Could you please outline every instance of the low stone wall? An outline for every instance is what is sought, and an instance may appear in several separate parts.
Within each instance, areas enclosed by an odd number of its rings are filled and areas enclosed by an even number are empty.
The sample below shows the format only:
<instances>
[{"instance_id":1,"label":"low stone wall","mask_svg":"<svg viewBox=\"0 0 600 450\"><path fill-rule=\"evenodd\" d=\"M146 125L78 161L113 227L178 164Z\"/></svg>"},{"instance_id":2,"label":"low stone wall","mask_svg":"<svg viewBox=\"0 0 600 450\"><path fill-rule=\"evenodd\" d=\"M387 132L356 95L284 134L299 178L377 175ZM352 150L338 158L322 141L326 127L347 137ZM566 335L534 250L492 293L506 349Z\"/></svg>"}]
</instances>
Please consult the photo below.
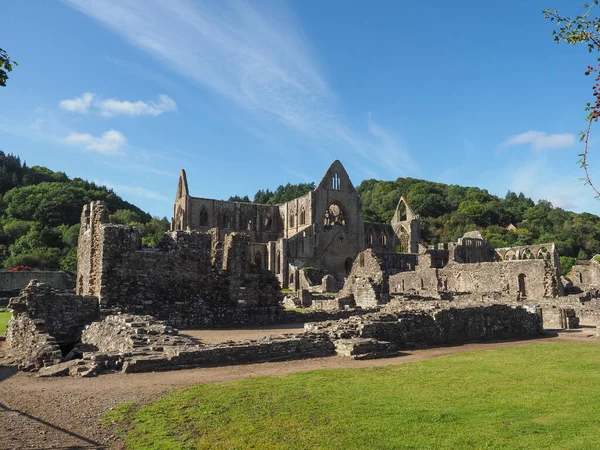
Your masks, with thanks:
<instances>
[{"instance_id":1,"label":"low stone wall","mask_svg":"<svg viewBox=\"0 0 600 450\"><path fill-rule=\"evenodd\" d=\"M48 284L33 279L18 297L12 298L9 305L13 310L12 319L8 322L7 341L13 356L21 370L35 370L47 365L54 364L61 361L61 354L60 345L73 344L79 341L84 326L97 319L99 314L97 298L80 296L73 294L57 292Z\"/></svg>"},{"instance_id":2,"label":"low stone wall","mask_svg":"<svg viewBox=\"0 0 600 450\"><path fill-rule=\"evenodd\" d=\"M165 354L161 356L148 355L135 357L125 362L122 369L126 373L170 370L212 366L240 364L254 362L276 361L307 358L331 356L335 354L333 343L326 334L300 334L271 337L258 340L211 346L179 349L180 348L170 348L165 350Z\"/></svg>"},{"instance_id":3,"label":"low stone wall","mask_svg":"<svg viewBox=\"0 0 600 450\"><path fill-rule=\"evenodd\" d=\"M20 290L26 287L32 279L49 284L54 288L59 289L71 289L75 287L75 279L74 275L69 276L68 274L62 271L51 271L37 270L25 270L17 272L0 271L0 291Z\"/></svg>"},{"instance_id":4,"label":"low stone wall","mask_svg":"<svg viewBox=\"0 0 600 450\"><path fill-rule=\"evenodd\" d=\"M542 319L539 310L501 305L465 308L451 308L434 311L416 311L382 312L331 322L311 323L305 324L305 330L314 333L326 332L334 339L369 338L398 344L402 347L429 345L442 345L462 342L535 336L543 332Z\"/></svg>"}]
</instances>

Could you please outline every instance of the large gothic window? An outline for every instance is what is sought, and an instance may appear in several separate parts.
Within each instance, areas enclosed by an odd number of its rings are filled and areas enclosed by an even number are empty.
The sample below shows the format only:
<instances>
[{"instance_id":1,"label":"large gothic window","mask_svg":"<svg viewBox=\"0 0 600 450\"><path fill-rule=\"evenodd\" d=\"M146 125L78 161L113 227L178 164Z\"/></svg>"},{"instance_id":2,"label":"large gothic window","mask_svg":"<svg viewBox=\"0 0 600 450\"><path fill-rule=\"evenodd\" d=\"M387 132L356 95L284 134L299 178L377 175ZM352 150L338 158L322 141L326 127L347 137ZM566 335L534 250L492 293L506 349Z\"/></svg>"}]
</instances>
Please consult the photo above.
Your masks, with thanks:
<instances>
[{"instance_id":1,"label":"large gothic window","mask_svg":"<svg viewBox=\"0 0 600 450\"><path fill-rule=\"evenodd\" d=\"M342 210L339 206L335 204L331 204L326 210L324 216L324 225L325 229L335 226L345 226L346 222L345 217Z\"/></svg>"},{"instance_id":2,"label":"large gothic window","mask_svg":"<svg viewBox=\"0 0 600 450\"><path fill-rule=\"evenodd\" d=\"M306 215L305 208L306 207L302 206L300 211L299 220L299 224L301 225L305 225L306 223Z\"/></svg>"}]
</instances>

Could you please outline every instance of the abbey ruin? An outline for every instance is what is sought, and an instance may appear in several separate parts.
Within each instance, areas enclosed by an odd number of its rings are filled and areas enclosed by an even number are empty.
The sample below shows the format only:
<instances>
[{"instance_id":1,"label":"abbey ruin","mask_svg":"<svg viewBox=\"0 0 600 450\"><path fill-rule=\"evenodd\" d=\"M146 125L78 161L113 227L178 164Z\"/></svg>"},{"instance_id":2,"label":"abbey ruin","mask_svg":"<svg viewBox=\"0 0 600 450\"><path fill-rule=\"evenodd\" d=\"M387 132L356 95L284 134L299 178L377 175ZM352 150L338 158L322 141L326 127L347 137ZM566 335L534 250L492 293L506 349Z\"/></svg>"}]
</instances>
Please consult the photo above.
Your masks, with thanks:
<instances>
[{"instance_id":1,"label":"abbey ruin","mask_svg":"<svg viewBox=\"0 0 600 450\"><path fill-rule=\"evenodd\" d=\"M437 345L489 339L524 337L539 334L545 328L574 328L579 322L598 323L597 285L600 281L600 263L575 266L571 281L561 277L557 250L553 243L495 249L478 231L468 232L456 242L428 247L421 238L420 218L401 197L390 224L364 222L360 198L340 161L333 162L314 191L281 205L269 205L208 199L190 196L185 171L180 172L171 227L156 248L143 248L139 228L109 223L106 205L95 201L83 208L78 250L77 284L75 293L58 292L46 284L34 281L10 302L14 310L7 337L18 365L25 370L37 370L48 375L94 375L108 370L147 371L292 358L334 355L373 357L393 354L406 346ZM202 344L178 335L177 328L202 328L306 321L304 333L219 345ZM300 313L289 308L304 308Z\"/></svg>"}]
</instances>

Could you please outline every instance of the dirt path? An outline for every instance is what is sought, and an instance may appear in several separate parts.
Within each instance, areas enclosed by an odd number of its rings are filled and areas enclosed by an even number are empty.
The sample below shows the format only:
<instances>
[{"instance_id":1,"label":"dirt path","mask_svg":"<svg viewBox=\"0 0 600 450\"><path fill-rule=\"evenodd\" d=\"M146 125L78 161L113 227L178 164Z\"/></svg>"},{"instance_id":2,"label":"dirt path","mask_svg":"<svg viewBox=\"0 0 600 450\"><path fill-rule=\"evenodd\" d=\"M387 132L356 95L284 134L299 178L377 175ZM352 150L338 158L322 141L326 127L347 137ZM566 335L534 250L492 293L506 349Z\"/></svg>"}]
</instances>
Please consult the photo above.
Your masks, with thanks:
<instances>
[{"instance_id":1,"label":"dirt path","mask_svg":"<svg viewBox=\"0 0 600 450\"><path fill-rule=\"evenodd\" d=\"M573 332L562 332L557 335L532 340L468 344L459 346L409 351L402 356L386 359L355 361L348 358L334 357L284 362L255 364L154 373L105 375L94 378L38 378L22 373L16 373L12 368L2 365L2 347L0 347L0 449L97 448L122 448L122 444L113 435L114 430L99 424L99 419L104 412L121 402L148 402L171 391L196 384L226 381L261 376L278 376L294 372L322 369L376 367L413 362L457 353L538 344L573 341L598 342L594 330L584 329Z\"/></svg>"}]
</instances>

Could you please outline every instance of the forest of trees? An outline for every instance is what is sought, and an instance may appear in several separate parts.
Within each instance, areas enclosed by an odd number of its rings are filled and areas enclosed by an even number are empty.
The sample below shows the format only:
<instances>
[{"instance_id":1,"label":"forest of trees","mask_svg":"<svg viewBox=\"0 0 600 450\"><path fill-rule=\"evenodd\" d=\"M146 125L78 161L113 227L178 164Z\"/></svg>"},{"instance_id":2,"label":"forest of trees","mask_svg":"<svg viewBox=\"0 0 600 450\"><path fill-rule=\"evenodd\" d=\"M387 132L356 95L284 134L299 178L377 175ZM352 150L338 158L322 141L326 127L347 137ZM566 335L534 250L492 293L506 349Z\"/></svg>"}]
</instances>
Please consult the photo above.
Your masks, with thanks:
<instances>
[{"instance_id":1,"label":"forest of trees","mask_svg":"<svg viewBox=\"0 0 600 450\"><path fill-rule=\"evenodd\" d=\"M8 268L20 265L50 269L76 270L77 258L77 243L80 226L80 217L83 206L93 200L102 200L106 202L110 211L114 212L110 217L112 223L134 224L140 226L143 232L143 244L153 247L170 225L167 219L154 218L134 205L125 201L110 189L78 178L70 179L62 172L54 172L45 167L37 166L30 167L17 156L0 152L0 259L2 266Z\"/></svg>"}]
</instances>

